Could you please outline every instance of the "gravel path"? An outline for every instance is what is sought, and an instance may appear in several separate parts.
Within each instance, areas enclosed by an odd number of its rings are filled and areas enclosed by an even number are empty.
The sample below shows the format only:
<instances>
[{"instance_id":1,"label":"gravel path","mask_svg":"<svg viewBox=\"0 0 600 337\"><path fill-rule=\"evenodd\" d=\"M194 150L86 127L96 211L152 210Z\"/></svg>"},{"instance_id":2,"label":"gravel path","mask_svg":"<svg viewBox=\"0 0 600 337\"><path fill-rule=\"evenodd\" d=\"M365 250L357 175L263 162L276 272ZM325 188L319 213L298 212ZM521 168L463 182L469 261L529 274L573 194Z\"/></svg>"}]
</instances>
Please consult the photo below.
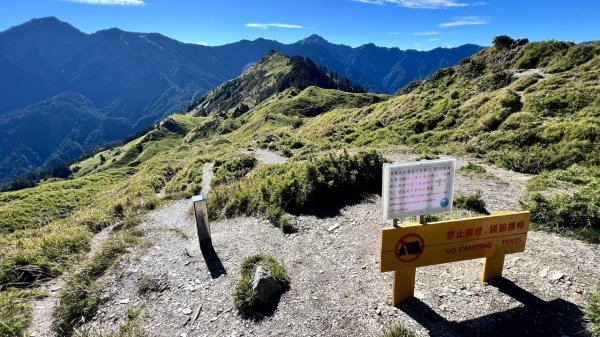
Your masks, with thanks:
<instances>
[{"instance_id":1,"label":"gravel path","mask_svg":"<svg viewBox=\"0 0 600 337\"><path fill-rule=\"evenodd\" d=\"M214 176L213 167L214 167L214 163L205 163L203 167L202 185L202 189L201 190L202 194L206 196L209 192L211 188L211 183Z\"/></svg>"},{"instance_id":2,"label":"gravel path","mask_svg":"<svg viewBox=\"0 0 600 337\"><path fill-rule=\"evenodd\" d=\"M285 163L288 159L282 156L275 152L265 149L256 149L251 151L244 151L243 153L251 154L255 155L257 160L262 164L280 164Z\"/></svg>"},{"instance_id":3,"label":"gravel path","mask_svg":"<svg viewBox=\"0 0 600 337\"><path fill-rule=\"evenodd\" d=\"M380 197L374 197L362 203L342 208L338 216L327 218L304 216L296 217L299 233L286 235L263 219L246 217L211 223L213 248L200 251L193 220L188 214L189 200L177 201L151 213L140 227L147 230L146 238L150 244L134 248L105 280L107 284L102 296L104 302L93 322L85 326L92 330L113 330L125 320L127 308L144 306L143 328L152 336L375 336L384 328L400 323L424 336L583 336L582 305L600 277L600 246L541 232L530 232L525 253L507 255L503 280L490 284L480 284L481 260L476 260L419 268L417 272L416 297L397 307L390 307L392 273L379 273L378 253L381 228L387 225L382 221ZM244 257L256 253L270 254L283 261L292 279L291 290L283 295L274 314L258 321L240 319L233 308L231 294L239 276L239 265ZM485 187L484 200L498 202L497 211L514 209L526 177L500 170L492 173L507 176L489 179L459 177L459 190ZM167 279L169 287L161 292L139 295L136 290L142 277ZM494 182L505 178L511 179L509 185ZM192 324L194 313L199 308L198 319Z\"/></svg>"}]
</instances>

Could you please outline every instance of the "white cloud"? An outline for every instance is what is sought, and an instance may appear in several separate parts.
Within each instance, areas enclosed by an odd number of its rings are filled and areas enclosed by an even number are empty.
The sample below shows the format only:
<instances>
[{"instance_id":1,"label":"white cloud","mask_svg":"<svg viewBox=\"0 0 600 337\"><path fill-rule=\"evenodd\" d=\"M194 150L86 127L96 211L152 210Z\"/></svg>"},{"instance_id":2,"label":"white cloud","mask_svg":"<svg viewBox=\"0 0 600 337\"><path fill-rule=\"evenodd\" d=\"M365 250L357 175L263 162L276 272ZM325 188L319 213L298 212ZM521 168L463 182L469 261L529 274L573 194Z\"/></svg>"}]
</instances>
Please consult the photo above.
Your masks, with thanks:
<instances>
[{"instance_id":1,"label":"white cloud","mask_svg":"<svg viewBox=\"0 0 600 337\"><path fill-rule=\"evenodd\" d=\"M245 26L251 28L263 29L276 28L298 29L300 29L304 28L304 27L300 25L296 25L280 23L246 23Z\"/></svg>"},{"instance_id":2,"label":"white cloud","mask_svg":"<svg viewBox=\"0 0 600 337\"><path fill-rule=\"evenodd\" d=\"M404 34L402 32L398 31L395 31L387 33L391 35L396 35L396 36Z\"/></svg>"},{"instance_id":3,"label":"white cloud","mask_svg":"<svg viewBox=\"0 0 600 337\"><path fill-rule=\"evenodd\" d=\"M352 1L370 4L382 5L387 4L393 4L397 5L401 7L409 8L430 9L435 9L455 7L465 7L470 5L464 2L460 2L460 0L352 0Z\"/></svg>"},{"instance_id":4,"label":"white cloud","mask_svg":"<svg viewBox=\"0 0 600 337\"><path fill-rule=\"evenodd\" d=\"M96 5L110 5L131 6L143 6L147 4L142 0L65 0L67 1L76 3L80 3Z\"/></svg>"},{"instance_id":5,"label":"white cloud","mask_svg":"<svg viewBox=\"0 0 600 337\"><path fill-rule=\"evenodd\" d=\"M441 39L439 38L432 38L428 39L428 41L437 41Z\"/></svg>"},{"instance_id":6,"label":"white cloud","mask_svg":"<svg viewBox=\"0 0 600 337\"><path fill-rule=\"evenodd\" d=\"M472 16L468 16L466 17L461 17L449 22L443 23L438 25L438 27L442 28L446 28L459 26L472 25L483 25L489 23L489 21L487 18Z\"/></svg>"},{"instance_id":7,"label":"white cloud","mask_svg":"<svg viewBox=\"0 0 600 337\"><path fill-rule=\"evenodd\" d=\"M440 33L436 31L426 31L424 32L417 32L412 34L412 35L417 36L430 36L439 35Z\"/></svg>"}]
</instances>

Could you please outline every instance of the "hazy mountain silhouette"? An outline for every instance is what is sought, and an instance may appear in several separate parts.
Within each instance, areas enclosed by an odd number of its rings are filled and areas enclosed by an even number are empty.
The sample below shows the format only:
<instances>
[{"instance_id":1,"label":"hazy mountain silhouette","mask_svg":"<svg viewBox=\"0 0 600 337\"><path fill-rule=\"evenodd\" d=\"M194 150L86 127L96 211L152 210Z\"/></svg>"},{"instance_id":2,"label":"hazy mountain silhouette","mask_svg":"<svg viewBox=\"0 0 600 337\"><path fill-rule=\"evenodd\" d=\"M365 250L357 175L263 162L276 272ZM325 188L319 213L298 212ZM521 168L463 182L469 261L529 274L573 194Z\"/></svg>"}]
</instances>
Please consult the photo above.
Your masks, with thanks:
<instances>
[{"instance_id":1,"label":"hazy mountain silhouette","mask_svg":"<svg viewBox=\"0 0 600 337\"><path fill-rule=\"evenodd\" d=\"M290 45L264 39L244 40L235 43L213 47L182 43L159 34L127 32L114 28L87 34L53 17L32 20L0 33L0 122L3 126L0 135L3 145L0 151L0 181L18 176L28 170L74 159L84 151L97 147L144 128L172 113L184 109L214 87L237 76L273 49L290 56L299 55L310 58L316 63L336 72L339 78L345 77L369 91L391 93L412 80L425 78L439 68L453 65L483 48L472 44L450 49L439 48L425 52L378 47L370 43L356 48L330 43L318 35L313 35ZM50 112L61 122L49 125L47 117ZM83 122L80 117L86 119L93 115L97 122L91 123ZM34 132L51 126L60 128Z\"/></svg>"}]
</instances>

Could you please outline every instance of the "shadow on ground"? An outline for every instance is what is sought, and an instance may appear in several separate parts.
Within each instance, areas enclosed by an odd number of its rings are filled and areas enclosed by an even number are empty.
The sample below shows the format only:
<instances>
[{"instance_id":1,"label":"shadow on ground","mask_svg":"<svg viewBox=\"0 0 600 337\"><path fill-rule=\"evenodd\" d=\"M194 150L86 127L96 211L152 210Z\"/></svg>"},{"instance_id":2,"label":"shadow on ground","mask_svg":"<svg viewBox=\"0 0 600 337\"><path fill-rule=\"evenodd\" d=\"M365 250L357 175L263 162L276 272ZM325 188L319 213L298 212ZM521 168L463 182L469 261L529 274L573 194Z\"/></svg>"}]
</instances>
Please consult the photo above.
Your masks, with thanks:
<instances>
[{"instance_id":1,"label":"shadow on ground","mask_svg":"<svg viewBox=\"0 0 600 337\"><path fill-rule=\"evenodd\" d=\"M460 322L450 321L441 316L426 304L418 299L411 298L397 307L428 330L431 337L452 336L470 336L505 337L528 336L532 337L567 336L587 336L582 311L577 305L559 298L548 302L539 298L507 279L500 278L489 283L501 292L520 302L522 306L502 312L494 313L473 319ZM478 311L477 306L462 309L466 311Z\"/></svg>"},{"instance_id":2,"label":"shadow on ground","mask_svg":"<svg viewBox=\"0 0 600 337\"><path fill-rule=\"evenodd\" d=\"M285 289L273 295L268 303L257 306L252 313L242 314L243 318L257 322L259 322L269 317L273 316L277 309L280 302L282 295L289 289Z\"/></svg>"},{"instance_id":3,"label":"shadow on ground","mask_svg":"<svg viewBox=\"0 0 600 337\"><path fill-rule=\"evenodd\" d=\"M370 200L376 197L377 194L354 194L350 195L343 195L316 202L314 207L309 212L296 212L292 210L289 212L294 215L313 215L321 219L336 217L341 215L341 210L346 207Z\"/></svg>"},{"instance_id":4,"label":"shadow on ground","mask_svg":"<svg viewBox=\"0 0 600 337\"><path fill-rule=\"evenodd\" d=\"M216 252L210 240L200 241L200 249L208 269L213 279L219 278L221 276L226 274L226 270Z\"/></svg>"}]
</instances>

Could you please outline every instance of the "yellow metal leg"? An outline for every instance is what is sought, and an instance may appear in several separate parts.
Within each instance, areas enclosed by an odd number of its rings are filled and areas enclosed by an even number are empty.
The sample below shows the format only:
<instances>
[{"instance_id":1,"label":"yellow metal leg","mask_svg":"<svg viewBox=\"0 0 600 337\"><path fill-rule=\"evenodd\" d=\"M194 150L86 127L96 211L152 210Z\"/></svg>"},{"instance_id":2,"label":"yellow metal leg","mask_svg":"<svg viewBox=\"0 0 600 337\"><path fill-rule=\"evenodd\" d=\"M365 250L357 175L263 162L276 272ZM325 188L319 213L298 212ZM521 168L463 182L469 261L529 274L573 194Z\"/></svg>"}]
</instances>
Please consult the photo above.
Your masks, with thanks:
<instances>
[{"instance_id":1,"label":"yellow metal leg","mask_svg":"<svg viewBox=\"0 0 600 337\"><path fill-rule=\"evenodd\" d=\"M503 276L502 275L505 255L491 256L493 257L484 258L484 264L481 279L482 282L486 282L492 279Z\"/></svg>"},{"instance_id":2,"label":"yellow metal leg","mask_svg":"<svg viewBox=\"0 0 600 337\"><path fill-rule=\"evenodd\" d=\"M414 295L416 268L409 268L407 269L396 270L394 273L393 296L392 303L394 307Z\"/></svg>"}]
</instances>

